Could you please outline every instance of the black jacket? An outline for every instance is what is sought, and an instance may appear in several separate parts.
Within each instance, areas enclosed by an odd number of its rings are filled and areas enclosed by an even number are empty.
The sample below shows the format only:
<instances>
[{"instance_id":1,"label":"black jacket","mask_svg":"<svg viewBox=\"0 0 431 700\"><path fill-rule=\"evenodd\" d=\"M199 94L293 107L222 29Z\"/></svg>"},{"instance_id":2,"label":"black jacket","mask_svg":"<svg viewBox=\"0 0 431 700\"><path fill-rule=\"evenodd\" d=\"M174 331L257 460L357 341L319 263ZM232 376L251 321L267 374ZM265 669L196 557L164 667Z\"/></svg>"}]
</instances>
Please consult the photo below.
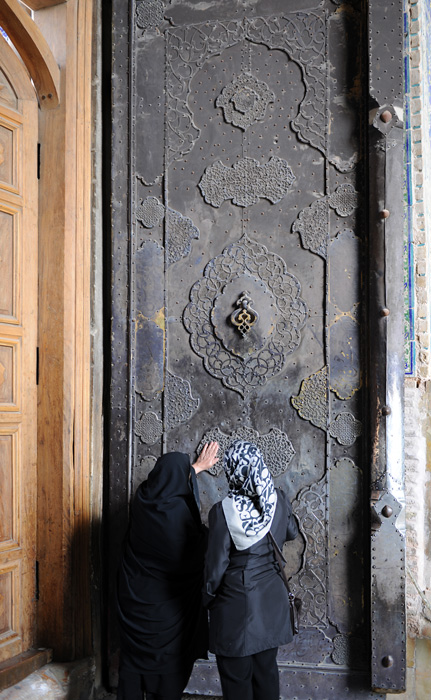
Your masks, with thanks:
<instances>
[{"instance_id":1,"label":"black jacket","mask_svg":"<svg viewBox=\"0 0 431 700\"><path fill-rule=\"evenodd\" d=\"M238 657L250 655L286 644L292 640L288 596L276 560L272 544L267 536L246 550L238 551L232 542L224 516L221 501L211 508L209 515L209 538L205 564L204 603L210 610L210 651L221 656ZM277 488L277 505L271 529L273 535L281 548L285 541L294 539L299 533L290 502L285 493Z\"/></svg>"}]
</instances>

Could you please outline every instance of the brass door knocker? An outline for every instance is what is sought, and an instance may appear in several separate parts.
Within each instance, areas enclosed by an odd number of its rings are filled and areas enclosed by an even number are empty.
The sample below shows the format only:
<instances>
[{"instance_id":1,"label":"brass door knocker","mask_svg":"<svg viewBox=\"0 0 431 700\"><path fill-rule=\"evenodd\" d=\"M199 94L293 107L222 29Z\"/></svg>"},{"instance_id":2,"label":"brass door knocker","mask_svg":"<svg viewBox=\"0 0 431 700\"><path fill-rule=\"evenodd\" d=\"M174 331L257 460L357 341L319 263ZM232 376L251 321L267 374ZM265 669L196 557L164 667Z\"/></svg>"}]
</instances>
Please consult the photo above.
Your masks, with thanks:
<instances>
[{"instance_id":1,"label":"brass door knocker","mask_svg":"<svg viewBox=\"0 0 431 700\"><path fill-rule=\"evenodd\" d=\"M230 317L231 323L236 327L243 337L250 331L252 327L259 319L259 314L250 306L253 302L248 291L243 291L236 304L239 308L232 313Z\"/></svg>"}]
</instances>

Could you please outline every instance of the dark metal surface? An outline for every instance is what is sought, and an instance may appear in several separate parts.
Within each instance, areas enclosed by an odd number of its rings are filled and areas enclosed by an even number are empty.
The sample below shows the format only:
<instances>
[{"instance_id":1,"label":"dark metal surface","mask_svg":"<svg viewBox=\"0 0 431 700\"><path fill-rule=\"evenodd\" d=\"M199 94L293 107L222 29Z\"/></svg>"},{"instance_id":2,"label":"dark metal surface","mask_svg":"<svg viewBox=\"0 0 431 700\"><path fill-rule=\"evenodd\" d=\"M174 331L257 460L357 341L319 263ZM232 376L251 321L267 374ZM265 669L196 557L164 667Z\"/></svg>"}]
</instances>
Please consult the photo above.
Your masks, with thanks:
<instances>
[{"instance_id":1,"label":"dark metal surface","mask_svg":"<svg viewBox=\"0 0 431 700\"><path fill-rule=\"evenodd\" d=\"M382 405L393 406L400 389L396 362L387 378L385 352L396 344L396 333L382 334L382 324L398 326L381 281L388 266L396 263L384 243L383 217L370 224L371 245L372 333L377 335L381 354L369 377L376 387L367 414L363 266L367 251L366 220L366 139L361 137L367 119L367 79L361 72L368 19L357 3L303 2L300 13L294 0L225 1L139 0L130 4L114 0L113 49L112 352L110 496L109 512L114 561L124 527L130 493L145 476L163 450L180 450L192 454L207 440L217 439L223 449L238 436L258 443L278 486L289 492L299 524L300 536L285 549L292 589L303 598L301 633L279 653L282 698L359 699L382 697L371 691L371 667L374 688L399 687L403 651L381 646L375 627L388 605L388 597L379 597L384 584L383 567L368 568L369 535L364 485L371 477L375 490L388 489L386 435L393 434L399 412L382 417ZM394 205L382 187L387 180L385 135L400 119L392 103L382 106L392 117L372 113L379 127L370 126L370 209L381 211ZM220 464L199 477L203 516L227 491ZM187 691L205 695L221 694L214 660L197 664ZM395 501L381 502L394 511L383 516L391 547L391 579L402 564L394 521L398 512ZM370 416L373 456L370 472L365 450ZM374 544L380 554L379 513L373 513ZM398 587L394 629L400 630L400 591ZM372 578L372 613L363 605ZM401 199L395 175L392 195ZM372 97L381 98L380 82ZM385 79L376 72L371 82ZM377 660L385 674L376 673Z\"/></svg>"},{"instance_id":2,"label":"dark metal surface","mask_svg":"<svg viewBox=\"0 0 431 700\"><path fill-rule=\"evenodd\" d=\"M403 3L399 0L389 7L377 2L370 3L369 16L369 170L370 268L370 331L374 341L370 347L371 520L372 524L371 559L371 659L373 688L386 692L399 692L406 687L405 569L405 540L397 519L404 506L403 439L403 309L402 285L403 267L403 201L401 196L403 177L403 146L402 113L403 77L402 32Z\"/></svg>"}]
</instances>

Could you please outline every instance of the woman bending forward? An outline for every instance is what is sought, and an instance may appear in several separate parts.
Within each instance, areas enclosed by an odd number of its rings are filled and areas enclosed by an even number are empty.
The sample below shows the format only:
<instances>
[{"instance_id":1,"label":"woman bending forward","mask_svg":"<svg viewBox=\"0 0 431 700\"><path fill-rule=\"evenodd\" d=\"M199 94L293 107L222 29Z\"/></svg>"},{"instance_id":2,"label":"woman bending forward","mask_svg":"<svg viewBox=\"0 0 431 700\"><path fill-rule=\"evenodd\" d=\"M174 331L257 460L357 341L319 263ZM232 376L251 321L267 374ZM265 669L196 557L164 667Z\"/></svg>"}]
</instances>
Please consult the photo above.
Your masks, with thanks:
<instances>
[{"instance_id":1,"label":"woman bending forward","mask_svg":"<svg viewBox=\"0 0 431 700\"><path fill-rule=\"evenodd\" d=\"M198 657L207 658L207 613L203 607L201 595L206 537L206 530L201 523L196 473L209 468L217 462L217 442L205 445L196 463L191 465L189 456L178 452L165 454L160 458L146 480L138 488L133 502L129 530L118 575L118 609L121 637L121 649L118 700L143 700L145 692L146 700L179 700L191 674L193 663Z\"/></svg>"},{"instance_id":2,"label":"woman bending forward","mask_svg":"<svg viewBox=\"0 0 431 700\"><path fill-rule=\"evenodd\" d=\"M283 491L274 488L272 478L259 450L254 444L238 440L231 445L224 455L224 467L229 487L228 497L214 505L209 514L209 538L205 568L204 601L210 610L209 650L216 654L224 700L279 700L279 678L276 657L278 647L292 641L288 595L276 562L273 546L268 536L269 529L281 549L285 541L295 539L298 531L289 500Z\"/></svg>"}]
</instances>

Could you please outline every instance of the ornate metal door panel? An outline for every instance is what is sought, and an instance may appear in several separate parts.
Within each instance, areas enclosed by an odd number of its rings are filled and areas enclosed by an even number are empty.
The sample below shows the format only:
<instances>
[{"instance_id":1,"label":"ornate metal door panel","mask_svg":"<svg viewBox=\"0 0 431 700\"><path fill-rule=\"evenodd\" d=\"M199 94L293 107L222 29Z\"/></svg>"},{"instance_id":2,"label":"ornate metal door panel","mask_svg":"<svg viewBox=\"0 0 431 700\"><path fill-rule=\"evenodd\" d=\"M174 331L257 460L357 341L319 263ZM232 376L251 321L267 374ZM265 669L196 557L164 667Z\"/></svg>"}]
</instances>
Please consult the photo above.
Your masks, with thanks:
<instances>
[{"instance_id":1,"label":"ornate metal door panel","mask_svg":"<svg viewBox=\"0 0 431 700\"><path fill-rule=\"evenodd\" d=\"M368 82L363 75L367 17L356 3L302 2L271 0L256 2L217 0L208 3L154 0L127 3L114 1L112 358L110 497L111 547L115 557L126 522L128 499L163 450L181 450L194 455L197 446L215 438L223 450L235 436L246 437L260 445L277 485L290 493L301 534L288 551L291 585L303 598L302 630L291 645L279 650L282 698L378 698L371 690L371 656L369 600L369 524L366 495L370 477L367 455L366 324L367 170L365 120ZM214 662L198 662L188 692L213 695L221 694ZM221 466L200 477L203 513L227 492ZM401 685L400 670L388 682L392 689ZM398 535L393 522L386 524Z\"/></svg>"}]
</instances>

